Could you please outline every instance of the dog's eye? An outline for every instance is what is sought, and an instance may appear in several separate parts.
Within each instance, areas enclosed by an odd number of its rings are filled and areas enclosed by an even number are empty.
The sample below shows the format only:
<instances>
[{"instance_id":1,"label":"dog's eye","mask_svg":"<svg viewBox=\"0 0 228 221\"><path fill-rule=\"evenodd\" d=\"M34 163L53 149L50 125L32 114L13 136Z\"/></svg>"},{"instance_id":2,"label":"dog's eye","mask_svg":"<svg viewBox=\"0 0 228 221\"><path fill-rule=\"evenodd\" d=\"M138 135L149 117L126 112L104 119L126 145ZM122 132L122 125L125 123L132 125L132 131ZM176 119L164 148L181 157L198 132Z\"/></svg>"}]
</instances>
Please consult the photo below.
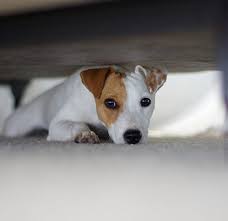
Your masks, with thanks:
<instances>
[{"instance_id":1,"label":"dog's eye","mask_svg":"<svg viewBox=\"0 0 228 221\"><path fill-rule=\"evenodd\" d=\"M110 99L106 99L104 102L105 106L110 109L116 109L117 107L117 103L114 99L108 98Z\"/></svg>"},{"instance_id":2,"label":"dog's eye","mask_svg":"<svg viewBox=\"0 0 228 221\"><path fill-rule=\"evenodd\" d=\"M141 99L140 103L142 107L147 107L151 104L151 100L148 98L145 98Z\"/></svg>"}]
</instances>

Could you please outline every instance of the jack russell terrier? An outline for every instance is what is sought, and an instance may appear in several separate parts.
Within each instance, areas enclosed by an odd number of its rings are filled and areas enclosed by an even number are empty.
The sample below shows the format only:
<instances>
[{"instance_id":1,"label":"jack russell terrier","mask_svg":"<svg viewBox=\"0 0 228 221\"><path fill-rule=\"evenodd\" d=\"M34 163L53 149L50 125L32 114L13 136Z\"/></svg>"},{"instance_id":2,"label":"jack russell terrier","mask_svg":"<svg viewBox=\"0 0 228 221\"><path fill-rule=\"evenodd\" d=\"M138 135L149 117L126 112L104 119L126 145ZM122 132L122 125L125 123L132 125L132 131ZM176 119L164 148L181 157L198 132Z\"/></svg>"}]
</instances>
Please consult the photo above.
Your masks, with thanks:
<instances>
[{"instance_id":1,"label":"jack russell terrier","mask_svg":"<svg viewBox=\"0 0 228 221\"><path fill-rule=\"evenodd\" d=\"M148 130L150 119L154 110L155 102L155 95L157 91L165 82L167 77L166 73L158 69L154 68L150 70L137 64L134 71L129 71L118 66L107 66L82 68L72 75L62 83L49 90L28 104L23 105L12 114L6 121L3 133L7 136L12 137L21 136L26 134L36 128L41 128L48 129L47 141L74 141L80 143L99 143L99 139L96 133L90 129L89 125L95 128L102 128L106 130L114 143L121 144L125 143L129 144L146 143L148 136Z\"/></svg>"}]
</instances>

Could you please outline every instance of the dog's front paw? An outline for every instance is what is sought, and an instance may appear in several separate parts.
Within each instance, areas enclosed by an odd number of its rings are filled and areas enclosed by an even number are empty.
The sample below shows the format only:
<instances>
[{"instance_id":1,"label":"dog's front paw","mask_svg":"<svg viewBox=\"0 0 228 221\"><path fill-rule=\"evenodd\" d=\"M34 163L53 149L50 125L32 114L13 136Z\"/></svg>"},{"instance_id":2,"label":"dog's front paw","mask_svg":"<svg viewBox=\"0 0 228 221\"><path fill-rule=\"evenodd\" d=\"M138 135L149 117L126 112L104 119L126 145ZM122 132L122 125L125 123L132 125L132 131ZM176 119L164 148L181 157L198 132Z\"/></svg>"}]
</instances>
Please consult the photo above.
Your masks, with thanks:
<instances>
[{"instance_id":1,"label":"dog's front paw","mask_svg":"<svg viewBox=\"0 0 228 221\"><path fill-rule=\"evenodd\" d=\"M92 131L84 131L82 132L75 137L75 142L78 143L90 143L94 144L96 143L100 143L99 137Z\"/></svg>"}]
</instances>

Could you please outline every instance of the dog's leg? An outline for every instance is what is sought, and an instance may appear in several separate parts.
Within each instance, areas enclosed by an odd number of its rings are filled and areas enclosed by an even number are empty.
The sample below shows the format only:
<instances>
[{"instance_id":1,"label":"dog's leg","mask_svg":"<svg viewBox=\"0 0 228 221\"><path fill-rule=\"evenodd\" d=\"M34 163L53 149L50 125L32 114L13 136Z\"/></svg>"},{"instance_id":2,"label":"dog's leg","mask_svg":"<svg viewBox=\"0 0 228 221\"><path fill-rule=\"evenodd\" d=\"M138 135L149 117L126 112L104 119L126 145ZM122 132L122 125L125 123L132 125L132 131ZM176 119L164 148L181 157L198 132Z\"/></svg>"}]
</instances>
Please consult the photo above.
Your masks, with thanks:
<instances>
[{"instance_id":1,"label":"dog's leg","mask_svg":"<svg viewBox=\"0 0 228 221\"><path fill-rule=\"evenodd\" d=\"M60 121L51 123L49 129L49 133L47 139L49 141L74 141L78 143L99 143L99 139L97 135L92 131L89 128L86 124L78 122L75 122L67 120L62 120Z\"/></svg>"}]
</instances>

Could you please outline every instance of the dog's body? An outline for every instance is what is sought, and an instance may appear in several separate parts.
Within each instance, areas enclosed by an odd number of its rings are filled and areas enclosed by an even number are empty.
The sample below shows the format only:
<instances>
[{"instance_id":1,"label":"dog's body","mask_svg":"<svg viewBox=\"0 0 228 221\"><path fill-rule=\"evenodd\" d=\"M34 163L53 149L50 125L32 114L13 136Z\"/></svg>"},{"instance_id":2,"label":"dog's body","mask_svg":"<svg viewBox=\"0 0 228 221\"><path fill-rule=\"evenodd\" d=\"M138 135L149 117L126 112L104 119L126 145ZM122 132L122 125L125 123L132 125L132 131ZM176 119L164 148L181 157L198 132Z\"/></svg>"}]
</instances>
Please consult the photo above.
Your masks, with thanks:
<instances>
[{"instance_id":1,"label":"dog's body","mask_svg":"<svg viewBox=\"0 0 228 221\"><path fill-rule=\"evenodd\" d=\"M43 128L49 131L47 140L67 141L71 141L95 143L99 142L99 138L94 132L89 129L88 125L107 129L110 136L115 143L145 143L147 139L147 134L150 118L154 110L155 94L158 89L162 86L166 79L166 74L157 69L149 70L138 65L133 72L125 70L118 66L90 67L81 69L60 84L41 95L30 103L23 106L16 110L14 114L10 116L6 122L4 130L4 135L13 137L25 135L35 128Z\"/></svg>"}]
</instances>

